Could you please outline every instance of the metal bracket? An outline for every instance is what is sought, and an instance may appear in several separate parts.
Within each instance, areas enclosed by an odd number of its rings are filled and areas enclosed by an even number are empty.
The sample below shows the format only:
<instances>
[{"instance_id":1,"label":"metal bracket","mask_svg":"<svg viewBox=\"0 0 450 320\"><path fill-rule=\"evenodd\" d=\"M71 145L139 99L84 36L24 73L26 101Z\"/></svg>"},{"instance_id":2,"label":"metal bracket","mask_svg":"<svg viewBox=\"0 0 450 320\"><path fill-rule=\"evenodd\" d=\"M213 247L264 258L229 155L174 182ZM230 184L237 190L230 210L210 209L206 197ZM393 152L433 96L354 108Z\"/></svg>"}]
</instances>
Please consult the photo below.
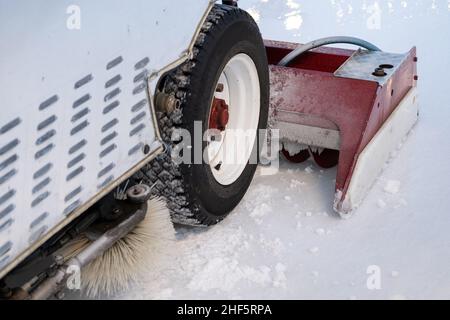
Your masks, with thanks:
<instances>
[{"instance_id":1,"label":"metal bracket","mask_svg":"<svg viewBox=\"0 0 450 320\"><path fill-rule=\"evenodd\" d=\"M404 62L408 57L409 54L396 54L378 51L368 51L359 49L339 68L338 68L334 74L337 77L373 81L377 82L381 85L384 85ZM378 75L376 74L381 71L385 71Z\"/></svg>"}]
</instances>

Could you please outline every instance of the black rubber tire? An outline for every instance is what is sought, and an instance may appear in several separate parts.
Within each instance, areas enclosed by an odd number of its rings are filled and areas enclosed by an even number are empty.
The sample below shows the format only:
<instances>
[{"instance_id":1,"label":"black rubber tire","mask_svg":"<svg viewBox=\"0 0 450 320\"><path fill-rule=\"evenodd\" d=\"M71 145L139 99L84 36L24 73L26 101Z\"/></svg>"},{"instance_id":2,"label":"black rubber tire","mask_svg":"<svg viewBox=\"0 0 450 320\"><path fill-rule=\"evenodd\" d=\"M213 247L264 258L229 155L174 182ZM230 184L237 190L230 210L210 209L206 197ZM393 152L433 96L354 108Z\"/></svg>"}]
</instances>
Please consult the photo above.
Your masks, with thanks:
<instances>
[{"instance_id":1,"label":"black rubber tire","mask_svg":"<svg viewBox=\"0 0 450 320\"><path fill-rule=\"evenodd\" d=\"M194 57L167 76L161 85L165 93L174 95L181 102L181 107L170 114L157 112L162 137L167 145L167 152L159 156L142 170L142 177L147 184L154 185L154 194L166 198L173 222L186 225L205 226L216 224L227 216L239 203L245 194L253 178L257 164L248 164L239 179L228 187L218 183L213 176L209 165L204 163L191 165L182 164L178 166L173 163L169 154L174 145L170 140L174 128L187 129L193 138L194 121L202 121L204 128L208 128L207 120L209 116L210 107L216 84L223 69L229 60L237 54L244 53L250 56L256 65L259 77L261 94L259 128L264 130L267 126L269 99L269 74L266 53L263 41L256 23L248 13L235 7L215 4L202 29L194 48ZM205 141L202 146L202 151L206 146ZM258 148L257 141L254 148Z\"/></svg>"}]
</instances>

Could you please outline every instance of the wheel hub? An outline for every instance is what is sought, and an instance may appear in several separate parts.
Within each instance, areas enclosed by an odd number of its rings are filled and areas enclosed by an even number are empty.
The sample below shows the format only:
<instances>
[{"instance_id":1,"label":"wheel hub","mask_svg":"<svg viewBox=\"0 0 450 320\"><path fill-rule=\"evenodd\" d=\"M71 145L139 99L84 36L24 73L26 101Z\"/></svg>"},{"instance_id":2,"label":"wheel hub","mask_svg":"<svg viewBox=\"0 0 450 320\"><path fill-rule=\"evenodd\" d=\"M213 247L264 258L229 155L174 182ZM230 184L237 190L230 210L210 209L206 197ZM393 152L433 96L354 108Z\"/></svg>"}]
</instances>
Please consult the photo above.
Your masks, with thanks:
<instances>
[{"instance_id":1,"label":"wheel hub","mask_svg":"<svg viewBox=\"0 0 450 320\"><path fill-rule=\"evenodd\" d=\"M217 129L221 131L224 131L228 123L229 119L229 107L225 101L225 100L214 97L214 99L212 105L210 118L209 127L211 129Z\"/></svg>"}]
</instances>

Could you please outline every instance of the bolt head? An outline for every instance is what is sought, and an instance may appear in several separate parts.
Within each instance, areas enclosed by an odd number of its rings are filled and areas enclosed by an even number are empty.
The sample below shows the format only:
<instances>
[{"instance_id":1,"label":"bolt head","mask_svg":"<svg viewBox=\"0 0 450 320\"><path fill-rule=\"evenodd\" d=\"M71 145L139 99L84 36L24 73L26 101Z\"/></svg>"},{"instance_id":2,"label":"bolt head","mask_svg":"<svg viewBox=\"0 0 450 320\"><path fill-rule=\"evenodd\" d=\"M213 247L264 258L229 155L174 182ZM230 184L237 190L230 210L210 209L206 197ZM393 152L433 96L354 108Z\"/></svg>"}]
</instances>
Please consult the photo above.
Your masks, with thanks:
<instances>
[{"instance_id":1,"label":"bolt head","mask_svg":"<svg viewBox=\"0 0 450 320\"><path fill-rule=\"evenodd\" d=\"M146 201L150 195L151 189L149 186L145 185L136 185L127 190L127 195L129 200L136 203L141 203Z\"/></svg>"},{"instance_id":2,"label":"bolt head","mask_svg":"<svg viewBox=\"0 0 450 320\"><path fill-rule=\"evenodd\" d=\"M55 261L57 265L62 265L64 262L64 257L61 255L56 255L54 258Z\"/></svg>"},{"instance_id":3,"label":"bolt head","mask_svg":"<svg viewBox=\"0 0 450 320\"><path fill-rule=\"evenodd\" d=\"M216 92L220 93L224 91L224 84L220 83L219 83L216 88Z\"/></svg>"},{"instance_id":4,"label":"bolt head","mask_svg":"<svg viewBox=\"0 0 450 320\"><path fill-rule=\"evenodd\" d=\"M383 68L376 68L373 73L374 76L382 77L386 76L386 73Z\"/></svg>"}]
</instances>

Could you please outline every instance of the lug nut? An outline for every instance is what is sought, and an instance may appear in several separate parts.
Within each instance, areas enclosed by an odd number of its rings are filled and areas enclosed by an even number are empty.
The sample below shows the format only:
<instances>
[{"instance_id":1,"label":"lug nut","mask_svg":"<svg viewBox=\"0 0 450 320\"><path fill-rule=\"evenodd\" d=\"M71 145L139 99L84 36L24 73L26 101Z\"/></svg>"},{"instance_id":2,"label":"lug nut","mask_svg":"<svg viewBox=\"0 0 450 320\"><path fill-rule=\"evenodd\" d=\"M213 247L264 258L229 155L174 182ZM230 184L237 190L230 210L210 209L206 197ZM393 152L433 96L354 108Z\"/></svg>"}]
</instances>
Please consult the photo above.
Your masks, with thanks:
<instances>
[{"instance_id":1,"label":"lug nut","mask_svg":"<svg viewBox=\"0 0 450 320\"><path fill-rule=\"evenodd\" d=\"M216 92L219 92L220 93L224 91L224 85L225 84L219 83L216 88Z\"/></svg>"},{"instance_id":2,"label":"lug nut","mask_svg":"<svg viewBox=\"0 0 450 320\"><path fill-rule=\"evenodd\" d=\"M378 77L382 77L386 76L386 73L383 68L378 67L378 69L377 67L373 73L373 75Z\"/></svg>"}]
</instances>

